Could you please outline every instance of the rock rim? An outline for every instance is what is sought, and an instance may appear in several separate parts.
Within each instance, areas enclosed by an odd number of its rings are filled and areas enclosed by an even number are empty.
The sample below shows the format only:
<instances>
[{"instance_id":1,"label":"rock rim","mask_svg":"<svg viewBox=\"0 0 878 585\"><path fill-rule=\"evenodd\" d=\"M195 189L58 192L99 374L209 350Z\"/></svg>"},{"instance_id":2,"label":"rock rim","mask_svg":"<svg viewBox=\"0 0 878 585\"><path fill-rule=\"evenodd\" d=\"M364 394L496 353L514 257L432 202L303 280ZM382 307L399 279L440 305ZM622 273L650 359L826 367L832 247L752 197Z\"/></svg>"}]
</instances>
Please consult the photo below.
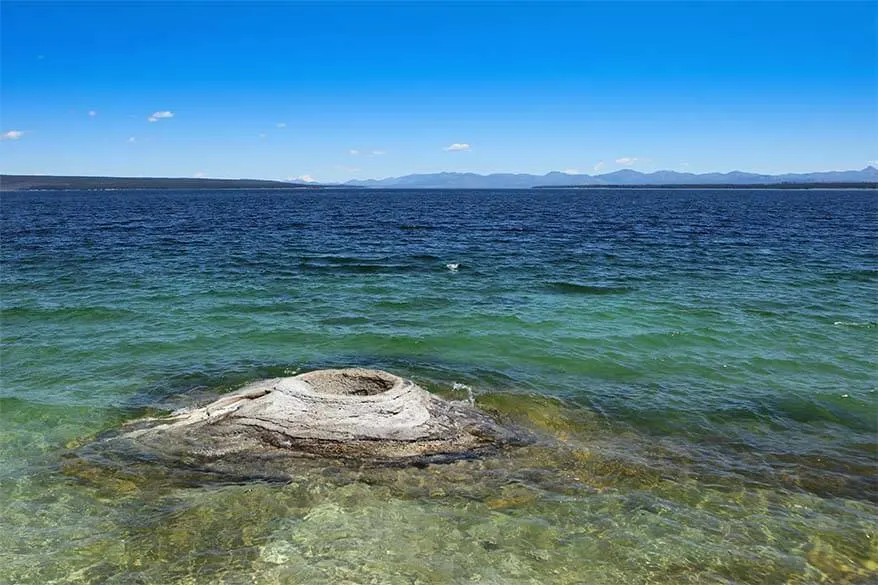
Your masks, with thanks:
<instances>
[{"instance_id":1,"label":"rock rim","mask_svg":"<svg viewBox=\"0 0 878 585\"><path fill-rule=\"evenodd\" d=\"M272 461L272 468L283 467L283 461L304 457L327 457L412 464L478 456L507 445L528 443L528 437L519 431L502 426L468 402L446 400L432 394L409 380L381 370L353 368L320 370L289 377L264 380L250 384L203 407L177 411L166 417L138 420L99 442L139 453L142 458L167 458L208 467L212 470L242 471L259 461Z\"/></svg>"}]
</instances>

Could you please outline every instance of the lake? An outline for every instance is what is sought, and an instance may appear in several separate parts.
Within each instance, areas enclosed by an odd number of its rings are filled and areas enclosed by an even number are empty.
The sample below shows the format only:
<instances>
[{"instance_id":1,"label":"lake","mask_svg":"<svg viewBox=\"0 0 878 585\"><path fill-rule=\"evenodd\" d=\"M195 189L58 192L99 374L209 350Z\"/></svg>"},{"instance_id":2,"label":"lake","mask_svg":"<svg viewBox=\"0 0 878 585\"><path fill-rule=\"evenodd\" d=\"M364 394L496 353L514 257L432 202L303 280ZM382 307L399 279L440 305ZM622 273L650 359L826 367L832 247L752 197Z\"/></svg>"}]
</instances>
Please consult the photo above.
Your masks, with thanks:
<instances>
[{"instance_id":1,"label":"lake","mask_svg":"<svg viewBox=\"0 0 878 585\"><path fill-rule=\"evenodd\" d=\"M495 583L500 584L875 583L878 573L878 383L875 370L878 341L878 195L877 191L775 190L605 190L512 191L148 191L4 193L0 204L2 367L0 409L0 583ZM387 369L451 400L469 398L494 417L532 430L540 441L483 458L421 468L361 466L347 461L306 461L293 482L180 481L152 464L102 470L75 458L77 447L128 420L200 404L257 379L345 365Z\"/></svg>"}]
</instances>

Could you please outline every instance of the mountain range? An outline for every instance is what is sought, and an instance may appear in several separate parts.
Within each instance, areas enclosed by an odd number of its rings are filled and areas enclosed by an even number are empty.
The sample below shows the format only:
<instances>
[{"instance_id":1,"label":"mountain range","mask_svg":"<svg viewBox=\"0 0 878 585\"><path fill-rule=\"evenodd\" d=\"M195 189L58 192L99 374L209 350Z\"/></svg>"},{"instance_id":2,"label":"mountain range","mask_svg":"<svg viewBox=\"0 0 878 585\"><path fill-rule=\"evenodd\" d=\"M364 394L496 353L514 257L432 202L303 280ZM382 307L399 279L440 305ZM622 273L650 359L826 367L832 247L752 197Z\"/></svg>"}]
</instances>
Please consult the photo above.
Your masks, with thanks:
<instances>
[{"instance_id":1,"label":"mountain range","mask_svg":"<svg viewBox=\"0 0 878 585\"><path fill-rule=\"evenodd\" d=\"M315 189L338 188L457 189L522 189L538 187L582 187L621 186L639 187L660 186L684 186L688 185L716 187L753 186L789 186L878 187L878 170L872 165L860 170L771 175L741 172L695 174L670 171L660 171L645 173L629 169L599 175L575 174L555 171L542 175L505 173L487 174L443 172L430 174L414 174L377 180L354 180L341 184L300 183L255 179L221 179L199 178L67 176L35 175L12 175L0 174L0 191L61 190L164 189Z\"/></svg>"},{"instance_id":2,"label":"mountain range","mask_svg":"<svg viewBox=\"0 0 878 585\"><path fill-rule=\"evenodd\" d=\"M796 173L772 175L734 171L726 173L707 173L699 174L663 170L647 173L626 169L600 175L574 174L556 171L541 175L505 173L487 174L444 172L428 174L414 174L377 180L350 180L343 185L373 188L454 188L483 189L584 186L701 185L764 185L790 183L878 183L878 169L869 165L861 170Z\"/></svg>"}]
</instances>

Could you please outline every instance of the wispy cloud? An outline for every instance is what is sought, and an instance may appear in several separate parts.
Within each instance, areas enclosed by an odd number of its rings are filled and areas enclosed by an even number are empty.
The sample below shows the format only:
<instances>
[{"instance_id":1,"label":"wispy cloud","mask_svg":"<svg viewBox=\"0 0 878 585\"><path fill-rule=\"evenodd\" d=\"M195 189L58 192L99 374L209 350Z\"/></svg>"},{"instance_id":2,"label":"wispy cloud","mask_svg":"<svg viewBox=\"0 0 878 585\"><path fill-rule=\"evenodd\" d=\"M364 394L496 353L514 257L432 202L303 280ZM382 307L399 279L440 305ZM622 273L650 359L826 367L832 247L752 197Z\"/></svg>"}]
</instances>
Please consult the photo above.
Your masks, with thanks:
<instances>
[{"instance_id":1,"label":"wispy cloud","mask_svg":"<svg viewBox=\"0 0 878 585\"><path fill-rule=\"evenodd\" d=\"M276 125L277 128L285 128L287 127L287 123L285 122L278 122Z\"/></svg>"},{"instance_id":2,"label":"wispy cloud","mask_svg":"<svg viewBox=\"0 0 878 585\"><path fill-rule=\"evenodd\" d=\"M386 151L378 149L368 151L364 151L359 149L354 148L347 151L350 156L359 156L363 155L372 157L385 155Z\"/></svg>"},{"instance_id":3,"label":"wispy cloud","mask_svg":"<svg viewBox=\"0 0 878 585\"><path fill-rule=\"evenodd\" d=\"M129 143L136 143L136 137L132 136L127 139L128 144Z\"/></svg>"},{"instance_id":4,"label":"wispy cloud","mask_svg":"<svg viewBox=\"0 0 878 585\"><path fill-rule=\"evenodd\" d=\"M93 117L97 116L97 111L93 110L88 111L88 117Z\"/></svg>"},{"instance_id":5,"label":"wispy cloud","mask_svg":"<svg viewBox=\"0 0 878 585\"><path fill-rule=\"evenodd\" d=\"M683 161L679 163L679 166L682 168L688 168L690 165L690 163L685 161Z\"/></svg>"},{"instance_id":6,"label":"wispy cloud","mask_svg":"<svg viewBox=\"0 0 878 585\"><path fill-rule=\"evenodd\" d=\"M156 122L161 119L168 119L174 117L174 113L170 111L155 111L148 119L149 122Z\"/></svg>"},{"instance_id":7,"label":"wispy cloud","mask_svg":"<svg viewBox=\"0 0 878 585\"><path fill-rule=\"evenodd\" d=\"M443 148L444 151L454 152L469 151L471 150L471 145L467 143L453 143L448 146Z\"/></svg>"},{"instance_id":8,"label":"wispy cloud","mask_svg":"<svg viewBox=\"0 0 878 585\"><path fill-rule=\"evenodd\" d=\"M604 161L598 161L593 167L593 170L596 172L602 171L605 166L605 165Z\"/></svg>"},{"instance_id":9,"label":"wispy cloud","mask_svg":"<svg viewBox=\"0 0 878 585\"><path fill-rule=\"evenodd\" d=\"M206 173L202 171L198 171L193 174L194 179L195 178L202 178L206 177Z\"/></svg>"},{"instance_id":10,"label":"wispy cloud","mask_svg":"<svg viewBox=\"0 0 878 585\"><path fill-rule=\"evenodd\" d=\"M567 168L569 169L564 169L562 172L565 174L570 175L574 175L581 174L581 171L577 169L571 168Z\"/></svg>"},{"instance_id":11,"label":"wispy cloud","mask_svg":"<svg viewBox=\"0 0 878 585\"><path fill-rule=\"evenodd\" d=\"M19 130L10 130L0 135L0 140L19 140L26 132Z\"/></svg>"},{"instance_id":12,"label":"wispy cloud","mask_svg":"<svg viewBox=\"0 0 878 585\"><path fill-rule=\"evenodd\" d=\"M639 159L636 157L622 157L615 160L618 165L625 166L631 166L635 164Z\"/></svg>"},{"instance_id":13,"label":"wispy cloud","mask_svg":"<svg viewBox=\"0 0 878 585\"><path fill-rule=\"evenodd\" d=\"M349 166L343 165L335 165L335 169L349 173L353 173L361 171L360 167Z\"/></svg>"},{"instance_id":14,"label":"wispy cloud","mask_svg":"<svg viewBox=\"0 0 878 585\"><path fill-rule=\"evenodd\" d=\"M257 136L261 139L265 139L267 136L267 134L265 133L261 133Z\"/></svg>"},{"instance_id":15,"label":"wispy cloud","mask_svg":"<svg viewBox=\"0 0 878 585\"><path fill-rule=\"evenodd\" d=\"M286 177L286 181L291 182L295 182L314 183L318 182L316 179L309 175L305 174L306 175Z\"/></svg>"},{"instance_id":16,"label":"wispy cloud","mask_svg":"<svg viewBox=\"0 0 878 585\"><path fill-rule=\"evenodd\" d=\"M874 160L870 160L866 161L867 165L870 166L878 166L878 159Z\"/></svg>"}]
</instances>

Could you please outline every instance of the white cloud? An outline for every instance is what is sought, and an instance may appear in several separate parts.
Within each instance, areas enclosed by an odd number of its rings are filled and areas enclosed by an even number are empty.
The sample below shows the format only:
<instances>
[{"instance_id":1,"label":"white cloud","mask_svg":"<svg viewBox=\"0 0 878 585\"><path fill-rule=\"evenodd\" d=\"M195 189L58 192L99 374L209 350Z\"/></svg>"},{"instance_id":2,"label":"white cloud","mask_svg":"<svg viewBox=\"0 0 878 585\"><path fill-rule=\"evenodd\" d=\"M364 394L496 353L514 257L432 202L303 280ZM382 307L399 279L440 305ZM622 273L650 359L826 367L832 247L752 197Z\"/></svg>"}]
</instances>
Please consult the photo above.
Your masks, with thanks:
<instances>
[{"instance_id":1,"label":"white cloud","mask_svg":"<svg viewBox=\"0 0 878 585\"><path fill-rule=\"evenodd\" d=\"M622 157L615 160L618 165L625 166L632 166L638 161L638 157Z\"/></svg>"},{"instance_id":2,"label":"white cloud","mask_svg":"<svg viewBox=\"0 0 878 585\"><path fill-rule=\"evenodd\" d=\"M318 182L316 179L309 175L305 174L306 175L287 177L285 181L291 182L295 182L314 183Z\"/></svg>"},{"instance_id":3,"label":"white cloud","mask_svg":"<svg viewBox=\"0 0 878 585\"><path fill-rule=\"evenodd\" d=\"M257 136L261 139L265 139L267 136L267 134L265 133L261 133Z\"/></svg>"},{"instance_id":4,"label":"white cloud","mask_svg":"<svg viewBox=\"0 0 878 585\"><path fill-rule=\"evenodd\" d=\"M450 152L471 151L471 145L467 143L454 143L442 149Z\"/></svg>"},{"instance_id":5,"label":"white cloud","mask_svg":"<svg viewBox=\"0 0 878 585\"><path fill-rule=\"evenodd\" d=\"M277 128L286 128L287 126L286 122L278 122L276 125Z\"/></svg>"},{"instance_id":6,"label":"white cloud","mask_svg":"<svg viewBox=\"0 0 878 585\"><path fill-rule=\"evenodd\" d=\"M581 171L577 169L569 168L568 169L564 169L562 172L565 174L570 175L574 175L581 174Z\"/></svg>"},{"instance_id":7,"label":"white cloud","mask_svg":"<svg viewBox=\"0 0 878 585\"><path fill-rule=\"evenodd\" d=\"M358 156L360 153L361 152L357 149L351 149L347 152L352 156Z\"/></svg>"},{"instance_id":8,"label":"white cloud","mask_svg":"<svg viewBox=\"0 0 878 585\"><path fill-rule=\"evenodd\" d=\"M878 160L868 160L866 162L868 166L878 166Z\"/></svg>"},{"instance_id":9,"label":"white cloud","mask_svg":"<svg viewBox=\"0 0 878 585\"><path fill-rule=\"evenodd\" d=\"M152 114L148 119L149 122L155 122L161 119L168 119L174 117L174 113L170 111L157 111Z\"/></svg>"},{"instance_id":10,"label":"white cloud","mask_svg":"<svg viewBox=\"0 0 878 585\"><path fill-rule=\"evenodd\" d=\"M690 165L690 163L683 161L678 165L682 168L688 168Z\"/></svg>"},{"instance_id":11,"label":"white cloud","mask_svg":"<svg viewBox=\"0 0 878 585\"><path fill-rule=\"evenodd\" d=\"M95 110L91 110L88 112L88 116L90 117L94 117L97 116L97 112Z\"/></svg>"},{"instance_id":12,"label":"white cloud","mask_svg":"<svg viewBox=\"0 0 878 585\"><path fill-rule=\"evenodd\" d=\"M19 130L10 130L0 135L0 140L17 140L21 138L26 132Z\"/></svg>"},{"instance_id":13,"label":"white cloud","mask_svg":"<svg viewBox=\"0 0 878 585\"><path fill-rule=\"evenodd\" d=\"M604 161L600 161L594 165L593 168L594 171L597 172L601 171L604 167L605 165Z\"/></svg>"},{"instance_id":14,"label":"white cloud","mask_svg":"<svg viewBox=\"0 0 878 585\"><path fill-rule=\"evenodd\" d=\"M206 177L206 173L202 171L198 171L193 174L194 179L195 178L202 178Z\"/></svg>"},{"instance_id":15,"label":"white cloud","mask_svg":"<svg viewBox=\"0 0 878 585\"><path fill-rule=\"evenodd\" d=\"M381 156L386 154L386 151L382 150L375 150L371 151L371 153L372 156Z\"/></svg>"},{"instance_id":16,"label":"white cloud","mask_svg":"<svg viewBox=\"0 0 878 585\"><path fill-rule=\"evenodd\" d=\"M136 142L136 138L133 136L132 136L128 138L127 142L130 143L134 143Z\"/></svg>"}]
</instances>

